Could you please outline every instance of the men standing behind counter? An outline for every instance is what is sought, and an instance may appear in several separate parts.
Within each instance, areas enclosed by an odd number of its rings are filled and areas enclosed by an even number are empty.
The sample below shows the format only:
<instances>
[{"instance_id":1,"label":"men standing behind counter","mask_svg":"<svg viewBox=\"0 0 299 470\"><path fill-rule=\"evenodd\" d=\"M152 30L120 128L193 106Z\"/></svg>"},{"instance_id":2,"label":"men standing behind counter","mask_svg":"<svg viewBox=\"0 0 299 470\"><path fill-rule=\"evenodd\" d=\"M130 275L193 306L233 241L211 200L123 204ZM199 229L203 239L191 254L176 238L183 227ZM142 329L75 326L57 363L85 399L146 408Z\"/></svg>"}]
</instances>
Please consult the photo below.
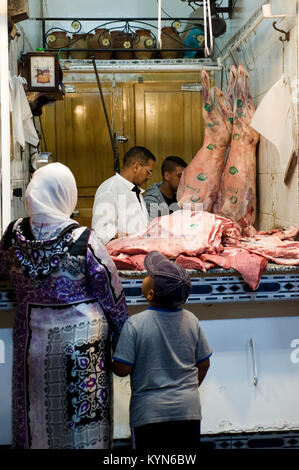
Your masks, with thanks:
<instances>
[{"instance_id":1,"label":"men standing behind counter","mask_svg":"<svg viewBox=\"0 0 299 470\"><path fill-rule=\"evenodd\" d=\"M164 160L161 167L162 178L162 182L153 184L146 192L144 198L151 222L156 217L163 215L168 215L181 208L177 204L176 194L183 171L187 167L187 163L182 158L175 156L167 156Z\"/></svg>"},{"instance_id":2,"label":"men standing behind counter","mask_svg":"<svg viewBox=\"0 0 299 470\"><path fill-rule=\"evenodd\" d=\"M154 164L156 160L155 156L149 150L144 147L132 147L124 156L122 170L101 184L97 190L93 208L92 227L95 231L98 238L106 245L111 239L136 234L146 229L149 224L149 218L145 203L142 194L144 191L141 187L147 180L151 178Z\"/></svg>"}]
</instances>

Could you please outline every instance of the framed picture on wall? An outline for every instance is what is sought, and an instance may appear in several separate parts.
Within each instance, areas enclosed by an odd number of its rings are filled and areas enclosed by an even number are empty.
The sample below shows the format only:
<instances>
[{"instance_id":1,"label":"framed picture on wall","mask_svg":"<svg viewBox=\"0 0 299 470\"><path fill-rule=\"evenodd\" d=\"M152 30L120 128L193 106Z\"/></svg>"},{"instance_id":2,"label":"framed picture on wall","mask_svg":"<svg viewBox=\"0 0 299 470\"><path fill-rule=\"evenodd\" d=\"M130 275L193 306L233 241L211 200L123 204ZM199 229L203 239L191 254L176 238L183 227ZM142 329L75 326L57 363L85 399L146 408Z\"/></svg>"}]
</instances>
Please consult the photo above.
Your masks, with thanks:
<instances>
[{"instance_id":1,"label":"framed picture on wall","mask_svg":"<svg viewBox=\"0 0 299 470\"><path fill-rule=\"evenodd\" d=\"M28 52L27 55L27 73L28 91L59 91L59 70L58 53L54 52Z\"/></svg>"}]
</instances>

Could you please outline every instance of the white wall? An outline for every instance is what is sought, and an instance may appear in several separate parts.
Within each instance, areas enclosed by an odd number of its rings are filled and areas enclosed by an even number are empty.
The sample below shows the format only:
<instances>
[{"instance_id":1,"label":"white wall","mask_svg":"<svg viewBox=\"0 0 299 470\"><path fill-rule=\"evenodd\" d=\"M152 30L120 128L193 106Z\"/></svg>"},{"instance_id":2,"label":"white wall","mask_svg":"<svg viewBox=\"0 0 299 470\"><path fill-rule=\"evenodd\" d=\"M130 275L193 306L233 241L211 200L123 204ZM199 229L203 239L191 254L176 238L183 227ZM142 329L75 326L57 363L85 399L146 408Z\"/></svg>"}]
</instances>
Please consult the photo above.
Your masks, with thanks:
<instances>
[{"instance_id":1,"label":"white wall","mask_svg":"<svg viewBox=\"0 0 299 470\"><path fill-rule=\"evenodd\" d=\"M216 40L216 53L223 49L225 45L262 5L271 2L273 14L286 14L290 16L285 20L278 20L277 27L290 32L290 41L285 43L284 54L282 44L279 38L281 34L273 29L272 23L276 19L265 19L249 37L243 48L246 58L246 64L244 64L244 58L242 50L234 52L235 59L252 69L250 73L250 86L256 106L257 106L265 94L280 78L283 72L287 75L290 84L293 88L293 96L296 97L296 93L298 70L298 0L274 0L270 1L258 0L238 0L233 20L229 22L226 34ZM274 146L263 138L261 138L258 154L257 164L258 204L258 224L260 229L269 229L275 226L288 226L299 222L298 164L294 170L287 185L283 181L283 173L280 167L278 154ZM294 107L296 118L298 114L296 100L294 98ZM233 63L229 59L227 65Z\"/></svg>"}]
</instances>

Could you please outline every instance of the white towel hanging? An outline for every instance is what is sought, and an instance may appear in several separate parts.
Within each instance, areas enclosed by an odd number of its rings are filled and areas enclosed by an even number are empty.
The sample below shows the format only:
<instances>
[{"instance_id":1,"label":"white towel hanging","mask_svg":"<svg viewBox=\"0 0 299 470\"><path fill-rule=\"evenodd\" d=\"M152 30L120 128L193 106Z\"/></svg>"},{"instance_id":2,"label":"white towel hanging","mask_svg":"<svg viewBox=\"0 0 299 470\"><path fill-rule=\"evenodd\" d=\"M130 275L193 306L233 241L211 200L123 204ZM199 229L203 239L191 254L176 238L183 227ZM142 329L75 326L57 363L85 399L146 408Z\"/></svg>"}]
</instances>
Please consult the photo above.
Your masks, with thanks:
<instances>
[{"instance_id":1,"label":"white towel hanging","mask_svg":"<svg viewBox=\"0 0 299 470\"><path fill-rule=\"evenodd\" d=\"M286 183L286 179L296 147L295 120L290 88L287 77L283 74L282 76L267 93L262 100L256 110L251 123L251 126L275 145L279 153L281 170L284 174L284 180Z\"/></svg>"},{"instance_id":2,"label":"white towel hanging","mask_svg":"<svg viewBox=\"0 0 299 470\"><path fill-rule=\"evenodd\" d=\"M14 145L17 141L24 150L26 142L36 147L40 141L34 126L32 113L26 95L23 85L27 81L20 76L14 76L10 78L11 102L11 106L13 130Z\"/></svg>"}]
</instances>

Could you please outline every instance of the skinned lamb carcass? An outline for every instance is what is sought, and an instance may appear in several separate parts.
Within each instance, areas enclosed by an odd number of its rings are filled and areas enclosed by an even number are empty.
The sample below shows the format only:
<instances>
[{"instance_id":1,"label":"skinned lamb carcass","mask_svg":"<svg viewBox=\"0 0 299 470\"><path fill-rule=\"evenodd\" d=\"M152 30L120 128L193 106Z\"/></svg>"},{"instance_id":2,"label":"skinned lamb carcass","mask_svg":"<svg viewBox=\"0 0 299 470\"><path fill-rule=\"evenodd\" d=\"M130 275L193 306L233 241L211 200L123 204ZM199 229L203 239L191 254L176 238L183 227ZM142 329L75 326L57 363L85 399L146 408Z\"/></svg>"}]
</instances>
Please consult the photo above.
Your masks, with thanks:
<instances>
[{"instance_id":1,"label":"skinned lamb carcass","mask_svg":"<svg viewBox=\"0 0 299 470\"><path fill-rule=\"evenodd\" d=\"M250 125L254 112L254 104L249 90L248 81L248 72L239 64L238 72L234 110L234 115L231 144L229 153L221 179L220 188L213 209L214 212L225 217L230 218L235 221L242 227L254 224L256 213L256 146L259 139L259 135Z\"/></svg>"},{"instance_id":2,"label":"skinned lamb carcass","mask_svg":"<svg viewBox=\"0 0 299 470\"><path fill-rule=\"evenodd\" d=\"M132 236L124 237L110 241L106 246L108 251L111 256L116 257L121 254L126 255L130 255L145 254L151 251L156 250L168 257L175 259L181 254L191 256L195 256L203 252L213 253L217 253L222 249L221 244L222 236L227 236L240 238L241 234L240 228L233 222L229 220L211 213L202 211L176 211L172 214L159 217L153 220L147 230L136 236ZM123 262L129 262L127 258Z\"/></svg>"},{"instance_id":3,"label":"skinned lamb carcass","mask_svg":"<svg viewBox=\"0 0 299 470\"><path fill-rule=\"evenodd\" d=\"M209 77L203 68L202 73L203 116L205 123L205 133L203 145L183 172L179 185L177 193L177 198L179 206L183 208L184 204L188 204L191 209L196 210L196 204L202 204L203 211L209 211L211 210L218 192L220 181L228 146L230 141L230 137L232 114L232 109L221 91L216 88L214 89L221 111L217 107L212 97L210 86Z\"/></svg>"}]
</instances>

